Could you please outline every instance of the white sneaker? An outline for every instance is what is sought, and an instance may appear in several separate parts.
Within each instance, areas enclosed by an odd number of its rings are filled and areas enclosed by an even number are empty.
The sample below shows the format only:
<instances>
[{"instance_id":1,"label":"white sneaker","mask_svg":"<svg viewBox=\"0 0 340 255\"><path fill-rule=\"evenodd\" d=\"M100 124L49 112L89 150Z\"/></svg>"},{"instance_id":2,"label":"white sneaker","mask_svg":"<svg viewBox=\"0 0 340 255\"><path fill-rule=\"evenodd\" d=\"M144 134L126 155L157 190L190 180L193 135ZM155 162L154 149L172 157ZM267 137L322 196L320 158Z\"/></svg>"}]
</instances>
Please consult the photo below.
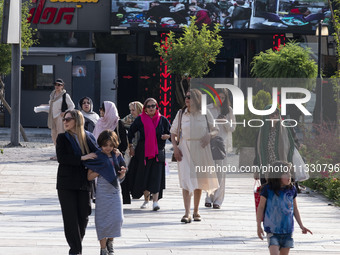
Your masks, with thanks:
<instances>
[{"instance_id":1,"label":"white sneaker","mask_svg":"<svg viewBox=\"0 0 340 255\"><path fill-rule=\"evenodd\" d=\"M144 202L141 206L140 208L142 209L146 209L149 205L149 202L148 201L144 201Z\"/></svg>"},{"instance_id":2,"label":"white sneaker","mask_svg":"<svg viewBox=\"0 0 340 255\"><path fill-rule=\"evenodd\" d=\"M153 211L157 211L161 208L160 207L158 203L159 202L153 202Z\"/></svg>"}]
</instances>

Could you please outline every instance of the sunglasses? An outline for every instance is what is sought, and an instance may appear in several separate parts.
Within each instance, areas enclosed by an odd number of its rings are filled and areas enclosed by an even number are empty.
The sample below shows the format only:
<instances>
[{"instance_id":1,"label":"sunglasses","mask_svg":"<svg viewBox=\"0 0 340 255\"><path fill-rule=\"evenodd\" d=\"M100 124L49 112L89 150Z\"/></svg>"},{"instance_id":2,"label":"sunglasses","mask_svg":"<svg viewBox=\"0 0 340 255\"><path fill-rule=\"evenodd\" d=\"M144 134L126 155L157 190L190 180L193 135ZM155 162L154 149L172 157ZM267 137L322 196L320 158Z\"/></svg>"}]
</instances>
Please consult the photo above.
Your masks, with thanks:
<instances>
[{"instance_id":1,"label":"sunglasses","mask_svg":"<svg viewBox=\"0 0 340 255\"><path fill-rule=\"evenodd\" d=\"M63 123L64 121L68 122L72 120L73 119L75 118L72 117L66 117L68 118L64 118L62 119Z\"/></svg>"},{"instance_id":2,"label":"sunglasses","mask_svg":"<svg viewBox=\"0 0 340 255\"><path fill-rule=\"evenodd\" d=\"M156 105L154 104L150 105L148 105L145 107L149 109L152 108L156 108Z\"/></svg>"},{"instance_id":3,"label":"sunglasses","mask_svg":"<svg viewBox=\"0 0 340 255\"><path fill-rule=\"evenodd\" d=\"M55 86L63 86L63 84L56 83Z\"/></svg>"},{"instance_id":4,"label":"sunglasses","mask_svg":"<svg viewBox=\"0 0 340 255\"><path fill-rule=\"evenodd\" d=\"M191 98L190 95L186 95L185 97L186 99L190 99Z\"/></svg>"}]
</instances>

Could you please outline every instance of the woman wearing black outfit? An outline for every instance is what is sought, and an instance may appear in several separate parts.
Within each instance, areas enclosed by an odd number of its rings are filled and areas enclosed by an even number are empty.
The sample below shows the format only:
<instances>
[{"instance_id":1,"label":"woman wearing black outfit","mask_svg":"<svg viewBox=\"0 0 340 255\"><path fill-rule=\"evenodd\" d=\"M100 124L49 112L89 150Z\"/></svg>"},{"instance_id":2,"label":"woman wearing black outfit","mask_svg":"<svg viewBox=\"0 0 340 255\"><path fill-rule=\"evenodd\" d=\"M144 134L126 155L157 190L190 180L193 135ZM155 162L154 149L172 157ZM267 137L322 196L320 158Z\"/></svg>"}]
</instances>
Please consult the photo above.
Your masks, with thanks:
<instances>
[{"instance_id":1,"label":"woman wearing black outfit","mask_svg":"<svg viewBox=\"0 0 340 255\"><path fill-rule=\"evenodd\" d=\"M138 171L135 171L133 176L131 176L133 183L131 193L134 198L139 198L144 194L146 198L141 208L147 208L149 195L145 195L151 193L153 198L153 210L156 211L160 209L158 201L162 196L162 190L165 189L165 146L166 140L170 138L170 125L168 120L159 113L157 101L152 98L148 98L144 104L143 111L141 115L137 117L130 127L128 135L131 156L135 155L135 161ZM132 140L138 130L140 133L140 138L135 150L132 145Z\"/></svg>"},{"instance_id":2,"label":"woman wearing black outfit","mask_svg":"<svg viewBox=\"0 0 340 255\"><path fill-rule=\"evenodd\" d=\"M87 171L83 165L82 161L95 158L97 154L93 153L97 150L95 140L89 132L85 132L84 127L84 118L80 111L76 110L66 111L63 120L65 132L58 135L56 145L57 158L59 163L57 177L57 184L58 196L61 207L64 225L65 236L70 247L69 254L82 254L82 241L85 234L85 230L88 222L88 217L91 213L90 196L90 184L87 178Z\"/></svg>"}]
</instances>

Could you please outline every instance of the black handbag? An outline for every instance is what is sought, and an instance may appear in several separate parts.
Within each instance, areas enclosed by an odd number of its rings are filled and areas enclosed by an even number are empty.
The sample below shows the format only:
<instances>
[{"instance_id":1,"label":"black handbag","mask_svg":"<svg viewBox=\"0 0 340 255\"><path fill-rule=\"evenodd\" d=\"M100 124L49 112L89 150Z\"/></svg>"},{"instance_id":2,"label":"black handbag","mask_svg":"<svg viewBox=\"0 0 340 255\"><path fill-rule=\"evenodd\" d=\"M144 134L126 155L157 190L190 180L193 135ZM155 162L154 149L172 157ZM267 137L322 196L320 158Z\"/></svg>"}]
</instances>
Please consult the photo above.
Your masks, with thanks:
<instances>
[{"instance_id":1,"label":"black handbag","mask_svg":"<svg viewBox=\"0 0 340 255\"><path fill-rule=\"evenodd\" d=\"M66 93L64 93L62 97L64 97L62 99L62 103L61 112L65 112L68 108L68 106L66 102Z\"/></svg>"},{"instance_id":2,"label":"black handbag","mask_svg":"<svg viewBox=\"0 0 340 255\"><path fill-rule=\"evenodd\" d=\"M210 139L210 145L213 159L216 160L223 160L226 156L226 150L223 138L219 136L215 136ZM208 125L208 130L210 133L210 130L208 120L206 115L207 127Z\"/></svg>"}]
</instances>

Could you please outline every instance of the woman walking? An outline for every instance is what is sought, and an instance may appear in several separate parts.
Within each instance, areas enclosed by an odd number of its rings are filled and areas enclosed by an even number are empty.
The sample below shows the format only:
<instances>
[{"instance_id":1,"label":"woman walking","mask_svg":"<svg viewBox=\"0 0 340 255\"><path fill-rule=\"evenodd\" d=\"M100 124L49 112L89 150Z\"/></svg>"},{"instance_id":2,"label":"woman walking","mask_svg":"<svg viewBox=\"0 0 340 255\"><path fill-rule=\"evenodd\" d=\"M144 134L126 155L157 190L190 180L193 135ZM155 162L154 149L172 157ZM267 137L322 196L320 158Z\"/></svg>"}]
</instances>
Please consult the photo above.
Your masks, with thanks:
<instances>
[{"instance_id":1,"label":"woman walking","mask_svg":"<svg viewBox=\"0 0 340 255\"><path fill-rule=\"evenodd\" d=\"M78 110L65 111L65 115L62 120L64 124L65 132L58 135L56 145L57 158L59 163L57 177L57 184L58 196L61 208L63 219L65 236L70 248L69 254L82 254L82 241L84 237L89 215L91 214L90 195L90 184L87 178L87 172L82 162L86 160L95 158L97 149L94 137L88 132L84 131L84 118Z\"/></svg>"},{"instance_id":2,"label":"woman walking","mask_svg":"<svg viewBox=\"0 0 340 255\"><path fill-rule=\"evenodd\" d=\"M119 116L118 111L115 104L113 102L109 101L104 101L101 108L100 109L100 116L101 118L99 119L93 132L93 134L97 140L100 133L105 130L110 130L115 131L118 136L119 144L119 145L118 149L124 154L128 146L127 141L126 129L125 128L123 123L120 119Z\"/></svg>"},{"instance_id":3,"label":"woman walking","mask_svg":"<svg viewBox=\"0 0 340 255\"><path fill-rule=\"evenodd\" d=\"M131 157L129 148L127 149L124 156L125 161L128 166L128 171L125 177L125 181L121 183L122 192L123 200L123 204L131 204L131 197L130 193L134 186L134 179L139 166L138 162L139 160L144 161L144 158L137 158L137 156ZM142 113L143 109L143 104L138 101L133 102L129 103L130 114L126 116L121 120L127 130L129 129L131 125L138 116ZM136 132L131 144L129 145L135 150L140 137L140 133Z\"/></svg>"},{"instance_id":4,"label":"woman walking","mask_svg":"<svg viewBox=\"0 0 340 255\"><path fill-rule=\"evenodd\" d=\"M274 112L268 116L263 116L264 125L261 127L257 137L255 148L255 156L254 165L261 166L265 166L272 165L276 161L281 161L292 162L293 155L295 146L295 142L290 130L290 129L281 125L281 120L280 112L277 107ZM260 169L260 173L255 173L255 179L260 178L262 184L266 183L266 177ZM271 105L265 106L265 110L270 109ZM272 121L265 121L265 119L269 119Z\"/></svg>"},{"instance_id":5,"label":"woman walking","mask_svg":"<svg viewBox=\"0 0 340 255\"><path fill-rule=\"evenodd\" d=\"M174 149L174 155L178 163L178 172L180 185L182 192L185 210L185 213L180 222L191 223L190 207L192 194L194 197L194 208L193 217L194 221L201 221L201 217L199 213L199 206L202 190L206 190L209 194L219 187L218 180L215 172L196 171L198 166L204 168L210 166L214 166L209 140L218 133L218 129L213 126L213 117L208 109L206 116L202 115L200 110L201 100L201 95L200 91L196 89L192 89L189 93L188 91L185 98L185 108L178 112L172 125L171 132L171 138ZM180 140L178 145L176 138Z\"/></svg>"},{"instance_id":6,"label":"woman walking","mask_svg":"<svg viewBox=\"0 0 340 255\"><path fill-rule=\"evenodd\" d=\"M52 140L55 146L56 144L57 135L64 132L64 128L62 120L66 111L73 110L75 106L69 95L64 88L65 83L62 79L58 78L54 83L55 89L51 92L50 96L49 105L48 122L48 126L51 130ZM50 160L56 160L56 157L51 157Z\"/></svg>"},{"instance_id":7,"label":"woman walking","mask_svg":"<svg viewBox=\"0 0 340 255\"><path fill-rule=\"evenodd\" d=\"M218 124L219 130L218 136L223 138L226 150L228 153L232 152L232 133L235 129L235 125L236 119L233 114L233 110L230 106L228 91L227 89L219 89L217 90L220 100L221 98L222 105L218 104L211 104L207 105L207 109L209 109L214 119L224 119L229 122L225 124ZM215 209L220 209L224 199L225 194L225 190L226 172L218 171L217 175L219 183L219 188L209 195L207 194L205 200L205 207L211 207ZM215 160L215 164L221 166L227 166L227 158L220 160ZM219 102L217 95L214 101ZM231 123L235 123L232 126Z\"/></svg>"},{"instance_id":8,"label":"woman walking","mask_svg":"<svg viewBox=\"0 0 340 255\"><path fill-rule=\"evenodd\" d=\"M162 196L162 192L165 187L165 146L166 140L170 138L170 124L168 120L159 113L157 101L153 98L148 98L144 103L143 111L141 115L136 118L129 129L128 136L130 147L130 152L131 156L135 155L140 159L144 159L138 161L138 170L134 178L134 185L132 191L132 197L139 198L144 194L145 198L146 198L141 208L147 208L149 201L149 194L152 193L153 203L153 210L156 211L160 209L158 201ZM138 131L140 132L140 138L136 147L136 149L133 148L132 141Z\"/></svg>"}]
</instances>

